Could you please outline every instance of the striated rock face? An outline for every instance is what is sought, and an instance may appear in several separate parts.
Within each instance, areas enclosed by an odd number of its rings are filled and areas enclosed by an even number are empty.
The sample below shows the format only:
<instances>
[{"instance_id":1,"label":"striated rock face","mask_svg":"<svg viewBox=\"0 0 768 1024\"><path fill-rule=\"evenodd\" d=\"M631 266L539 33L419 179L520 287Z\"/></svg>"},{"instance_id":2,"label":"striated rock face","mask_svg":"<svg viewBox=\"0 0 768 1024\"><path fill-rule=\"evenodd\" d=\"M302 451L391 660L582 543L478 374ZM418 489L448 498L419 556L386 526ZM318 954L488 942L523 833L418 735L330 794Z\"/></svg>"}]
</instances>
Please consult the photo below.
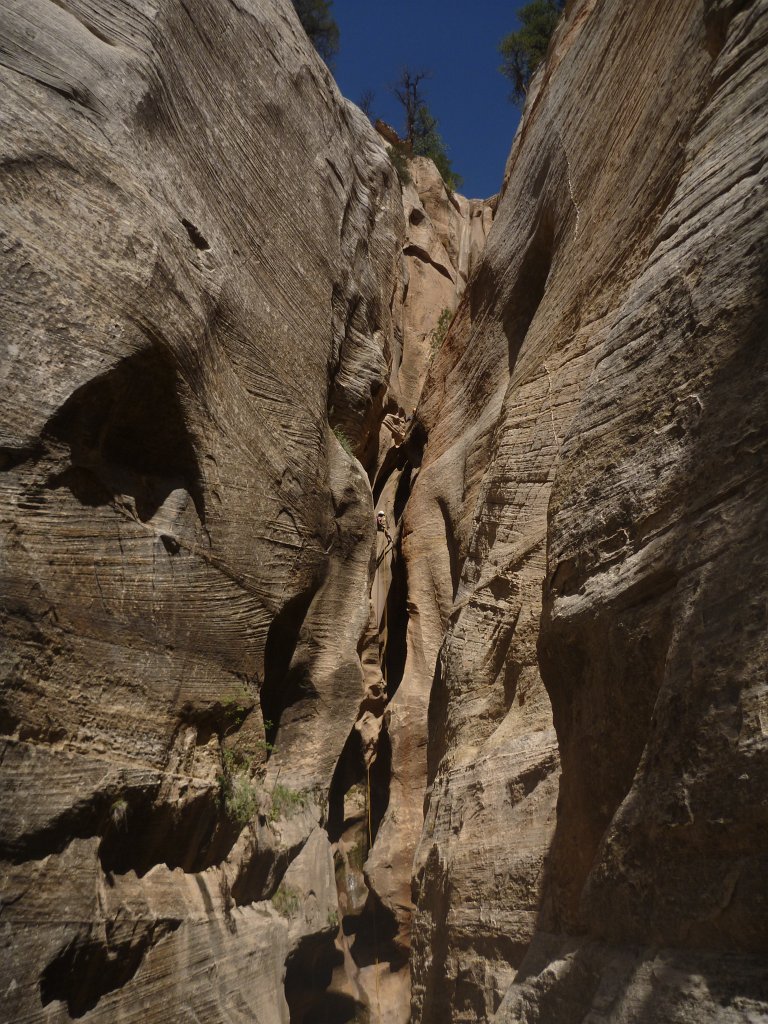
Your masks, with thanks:
<instances>
[{"instance_id":1,"label":"striated rock face","mask_svg":"<svg viewBox=\"0 0 768 1024\"><path fill-rule=\"evenodd\" d=\"M33 0L2 9L2 368L6 396L1 420L2 696L3 1020L206 1020L245 1019L297 1021L308 1001L296 977L332 951L338 916L329 841L323 830L331 779L365 692L358 646L366 625L374 525L367 475L330 429L344 430L358 456L376 465L375 442L400 341L393 328L392 295L399 295L403 220L399 185L376 133L359 111L341 98L287 2L133 3Z\"/></svg>"},{"instance_id":2,"label":"striated rock face","mask_svg":"<svg viewBox=\"0 0 768 1024\"><path fill-rule=\"evenodd\" d=\"M530 94L499 197L484 202L449 194L429 160L409 160L412 183L401 189L379 133L340 95L286 0L7 0L1 5L0 298L6 402L0 420L0 762L0 1022L91 1021L455 1024L753 1024L768 1017L767 750L766 335L768 331L768 0L572 0Z\"/></svg>"},{"instance_id":3,"label":"striated rock face","mask_svg":"<svg viewBox=\"0 0 768 1024\"><path fill-rule=\"evenodd\" d=\"M381 622L386 624L386 639L381 652L388 697L379 754L388 765L385 808L365 869L368 882L384 914L380 931L390 935L392 968L409 956L411 946L413 862L422 827L427 768L427 712L431 680L443 627L438 614L429 633L419 620L423 571L419 559L425 549L414 549L410 536L413 504L418 495L409 491L418 475L421 443L412 430L407 445L395 436L395 447L376 478L377 507L384 510L393 528L391 554L378 566L373 589ZM407 420L443 342L451 316L464 291L468 277L483 248L493 217L494 201L469 200L447 190L433 163L423 157L408 161L413 183L402 190L406 227L404 251L403 352L398 381ZM450 591L450 572L427 580L427 589L437 584ZM391 1016L392 1022L409 1020L408 999ZM437 547L444 543L442 521L438 519Z\"/></svg>"},{"instance_id":4,"label":"striated rock face","mask_svg":"<svg viewBox=\"0 0 768 1024\"><path fill-rule=\"evenodd\" d=\"M491 220L487 206L447 195L431 162L420 160L404 196L378 136L360 112L341 98L287 3L127 4L116 8L82 0L4 6L3 261L3 375L12 399L0 424L3 658L2 725L3 1020L121 1019L298 1021L376 1011L383 1020L407 1020L411 864L421 820L422 768L410 799L418 809L405 842L371 844L388 804L395 727L382 730L384 712L402 674L400 623L369 619L371 579L379 610L405 605L397 528L411 476L402 442L434 349L432 335L441 311L454 309ZM373 481L397 536L377 569L374 558Z\"/></svg>"},{"instance_id":5,"label":"striated rock face","mask_svg":"<svg viewBox=\"0 0 768 1024\"><path fill-rule=\"evenodd\" d=\"M446 622L429 710L429 798L416 869L418 900L412 965L415 1021L482 1021L521 1022L757 1020L768 1012L765 984L766 830L766 416L766 45L767 3L603 4L572 2L526 108L488 244L426 385L417 417L428 444L406 515L410 599L417 604L421 645L432 652Z\"/></svg>"},{"instance_id":6,"label":"striated rock face","mask_svg":"<svg viewBox=\"0 0 768 1024\"><path fill-rule=\"evenodd\" d=\"M406 221L406 237L403 252L403 351L395 391L400 394L407 416L411 416L421 395L430 361L465 289L469 275L483 249L493 216L493 201L472 200L448 191L433 161L418 156L407 163L413 180L403 188L403 202ZM435 329L442 315L444 328L436 337Z\"/></svg>"},{"instance_id":7,"label":"striated rock face","mask_svg":"<svg viewBox=\"0 0 768 1024\"><path fill-rule=\"evenodd\" d=\"M415 613L407 537L409 496L418 461L414 443L403 444L412 412L472 267L483 248L493 215L493 203L449 193L432 161L419 157L407 163L413 181L402 190L406 225L402 269L402 354L389 399L398 394L403 406L383 420L380 450L387 453L373 483L377 509L385 513L387 529L377 534L376 568L372 590L377 657L362 659L368 669L375 664L371 677L379 680L386 700L357 723L364 743L373 733L376 741L367 743L366 756L370 774L364 782L372 787L373 842L364 863L364 882L371 891L352 951L367 947L367 956L382 962L375 986L364 968L356 973L374 1015L383 1024L404 1024L409 1020L410 982L408 967L413 907L411 892L413 858L423 823L423 802L426 779L426 716L431 675L425 667L430 656L433 664L438 647L426 658L413 647L417 637L409 620ZM348 831L346 841L369 846L363 821ZM363 889L363 877L358 878L357 890Z\"/></svg>"}]
</instances>

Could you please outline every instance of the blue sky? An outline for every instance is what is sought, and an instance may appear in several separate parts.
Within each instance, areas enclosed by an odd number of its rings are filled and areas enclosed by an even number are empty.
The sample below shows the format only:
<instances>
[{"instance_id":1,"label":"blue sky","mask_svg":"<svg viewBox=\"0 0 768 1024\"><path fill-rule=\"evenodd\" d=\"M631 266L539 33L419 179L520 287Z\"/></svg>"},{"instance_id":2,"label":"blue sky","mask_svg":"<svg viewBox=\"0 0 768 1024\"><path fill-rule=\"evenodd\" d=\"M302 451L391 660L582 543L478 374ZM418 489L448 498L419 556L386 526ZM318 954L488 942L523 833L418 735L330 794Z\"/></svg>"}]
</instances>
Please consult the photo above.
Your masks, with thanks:
<instances>
[{"instance_id":1,"label":"blue sky","mask_svg":"<svg viewBox=\"0 0 768 1024\"><path fill-rule=\"evenodd\" d=\"M343 94L357 103L366 88L374 90L373 113L402 130L401 109L389 90L403 65L432 70L432 77L425 85L428 104L438 123L455 170L465 179L460 192L470 197L486 198L499 190L505 165L519 117L518 109L508 101L507 81L497 71L500 60L497 50L499 39L518 26L514 13L529 0L475 0L471 3L431 0L333 0L333 13L341 32L340 49L335 62L336 79Z\"/></svg>"}]
</instances>

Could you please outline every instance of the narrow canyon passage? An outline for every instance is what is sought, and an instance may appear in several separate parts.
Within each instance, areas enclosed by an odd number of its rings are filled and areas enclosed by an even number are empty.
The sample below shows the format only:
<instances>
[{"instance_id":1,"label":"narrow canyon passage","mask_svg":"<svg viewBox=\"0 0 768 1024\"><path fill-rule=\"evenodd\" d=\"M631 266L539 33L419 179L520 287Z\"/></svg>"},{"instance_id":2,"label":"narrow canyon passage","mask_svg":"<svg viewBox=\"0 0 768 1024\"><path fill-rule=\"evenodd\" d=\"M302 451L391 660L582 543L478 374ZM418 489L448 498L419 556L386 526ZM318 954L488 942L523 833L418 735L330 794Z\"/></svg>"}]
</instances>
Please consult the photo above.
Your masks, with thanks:
<instances>
[{"instance_id":1,"label":"narrow canyon passage","mask_svg":"<svg viewBox=\"0 0 768 1024\"><path fill-rule=\"evenodd\" d=\"M402 540L408 529L408 502L423 454L424 436L415 426L413 413L444 334L438 328L441 316L445 323L458 305L471 269L480 256L492 218L493 203L470 202L448 192L431 160L412 160L412 182L402 191L405 232L401 270L402 348L381 429L378 458L370 475L372 515L376 522L375 555L369 605L369 622L359 647L366 691L334 772L328 799L328 831L333 853L339 901L339 929L332 948L327 940L323 964L313 948L300 949L290 961L285 990L293 1021L354 1020L369 1012L372 1020L396 1022L410 1020L411 881L413 860L420 834L427 777L426 747L429 690L437 651L434 635L431 654L421 647L418 622L419 608L408 577L424 573L418 561L409 566ZM449 593L456 579L450 575L442 581Z\"/></svg>"},{"instance_id":2,"label":"narrow canyon passage","mask_svg":"<svg viewBox=\"0 0 768 1024\"><path fill-rule=\"evenodd\" d=\"M437 168L343 98L288 0L28 0L0 0L2 123L0 138L0 328L6 400L0 422L0 1024L598 1024L754 1024L767 1018L768 557L766 468L768 357L768 0L569 0L530 88L497 196L469 200L446 186Z\"/></svg>"}]
</instances>

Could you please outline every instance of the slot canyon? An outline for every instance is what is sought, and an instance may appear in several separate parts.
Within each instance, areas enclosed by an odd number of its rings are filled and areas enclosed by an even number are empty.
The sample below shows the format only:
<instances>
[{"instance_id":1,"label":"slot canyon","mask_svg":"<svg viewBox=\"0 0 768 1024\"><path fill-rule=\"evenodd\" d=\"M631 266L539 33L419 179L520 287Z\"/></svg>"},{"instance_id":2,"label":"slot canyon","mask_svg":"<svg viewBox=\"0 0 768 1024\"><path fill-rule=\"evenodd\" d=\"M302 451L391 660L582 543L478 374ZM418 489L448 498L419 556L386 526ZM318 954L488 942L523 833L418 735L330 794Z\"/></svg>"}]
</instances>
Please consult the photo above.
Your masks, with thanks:
<instances>
[{"instance_id":1,"label":"slot canyon","mask_svg":"<svg viewBox=\"0 0 768 1024\"><path fill-rule=\"evenodd\" d=\"M473 200L449 189L430 158L412 157L403 176L390 159L393 130L345 100L287 0L0 0L0 307L3 395L0 444L0 1023L22 1024L765 1024L768 1010L768 0L569 0L529 92L497 195Z\"/></svg>"}]
</instances>

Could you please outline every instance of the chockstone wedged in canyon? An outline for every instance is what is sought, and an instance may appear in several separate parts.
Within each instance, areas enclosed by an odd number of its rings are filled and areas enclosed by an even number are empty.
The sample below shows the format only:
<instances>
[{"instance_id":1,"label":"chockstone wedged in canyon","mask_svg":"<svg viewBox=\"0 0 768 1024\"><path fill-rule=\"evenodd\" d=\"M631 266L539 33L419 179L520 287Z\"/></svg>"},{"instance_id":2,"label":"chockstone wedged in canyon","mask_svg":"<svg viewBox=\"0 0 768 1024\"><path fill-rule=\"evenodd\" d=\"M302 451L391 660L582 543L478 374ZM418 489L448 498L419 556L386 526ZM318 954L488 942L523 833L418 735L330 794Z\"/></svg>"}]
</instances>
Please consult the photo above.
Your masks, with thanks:
<instances>
[{"instance_id":1,"label":"chockstone wedged in canyon","mask_svg":"<svg viewBox=\"0 0 768 1024\"><path fill-rule=\"evenodd\" d=\"M0 0L0 308L5 396L0 424L1 787L0 1021L447 1024L755 1024L768 1019L768 422L768 0L570 0L529 93L498 197L483 202L451 194L428 159L411 159L401 185L382 136L338 91L287 0Z\"/></svg>"}]
</instances>

